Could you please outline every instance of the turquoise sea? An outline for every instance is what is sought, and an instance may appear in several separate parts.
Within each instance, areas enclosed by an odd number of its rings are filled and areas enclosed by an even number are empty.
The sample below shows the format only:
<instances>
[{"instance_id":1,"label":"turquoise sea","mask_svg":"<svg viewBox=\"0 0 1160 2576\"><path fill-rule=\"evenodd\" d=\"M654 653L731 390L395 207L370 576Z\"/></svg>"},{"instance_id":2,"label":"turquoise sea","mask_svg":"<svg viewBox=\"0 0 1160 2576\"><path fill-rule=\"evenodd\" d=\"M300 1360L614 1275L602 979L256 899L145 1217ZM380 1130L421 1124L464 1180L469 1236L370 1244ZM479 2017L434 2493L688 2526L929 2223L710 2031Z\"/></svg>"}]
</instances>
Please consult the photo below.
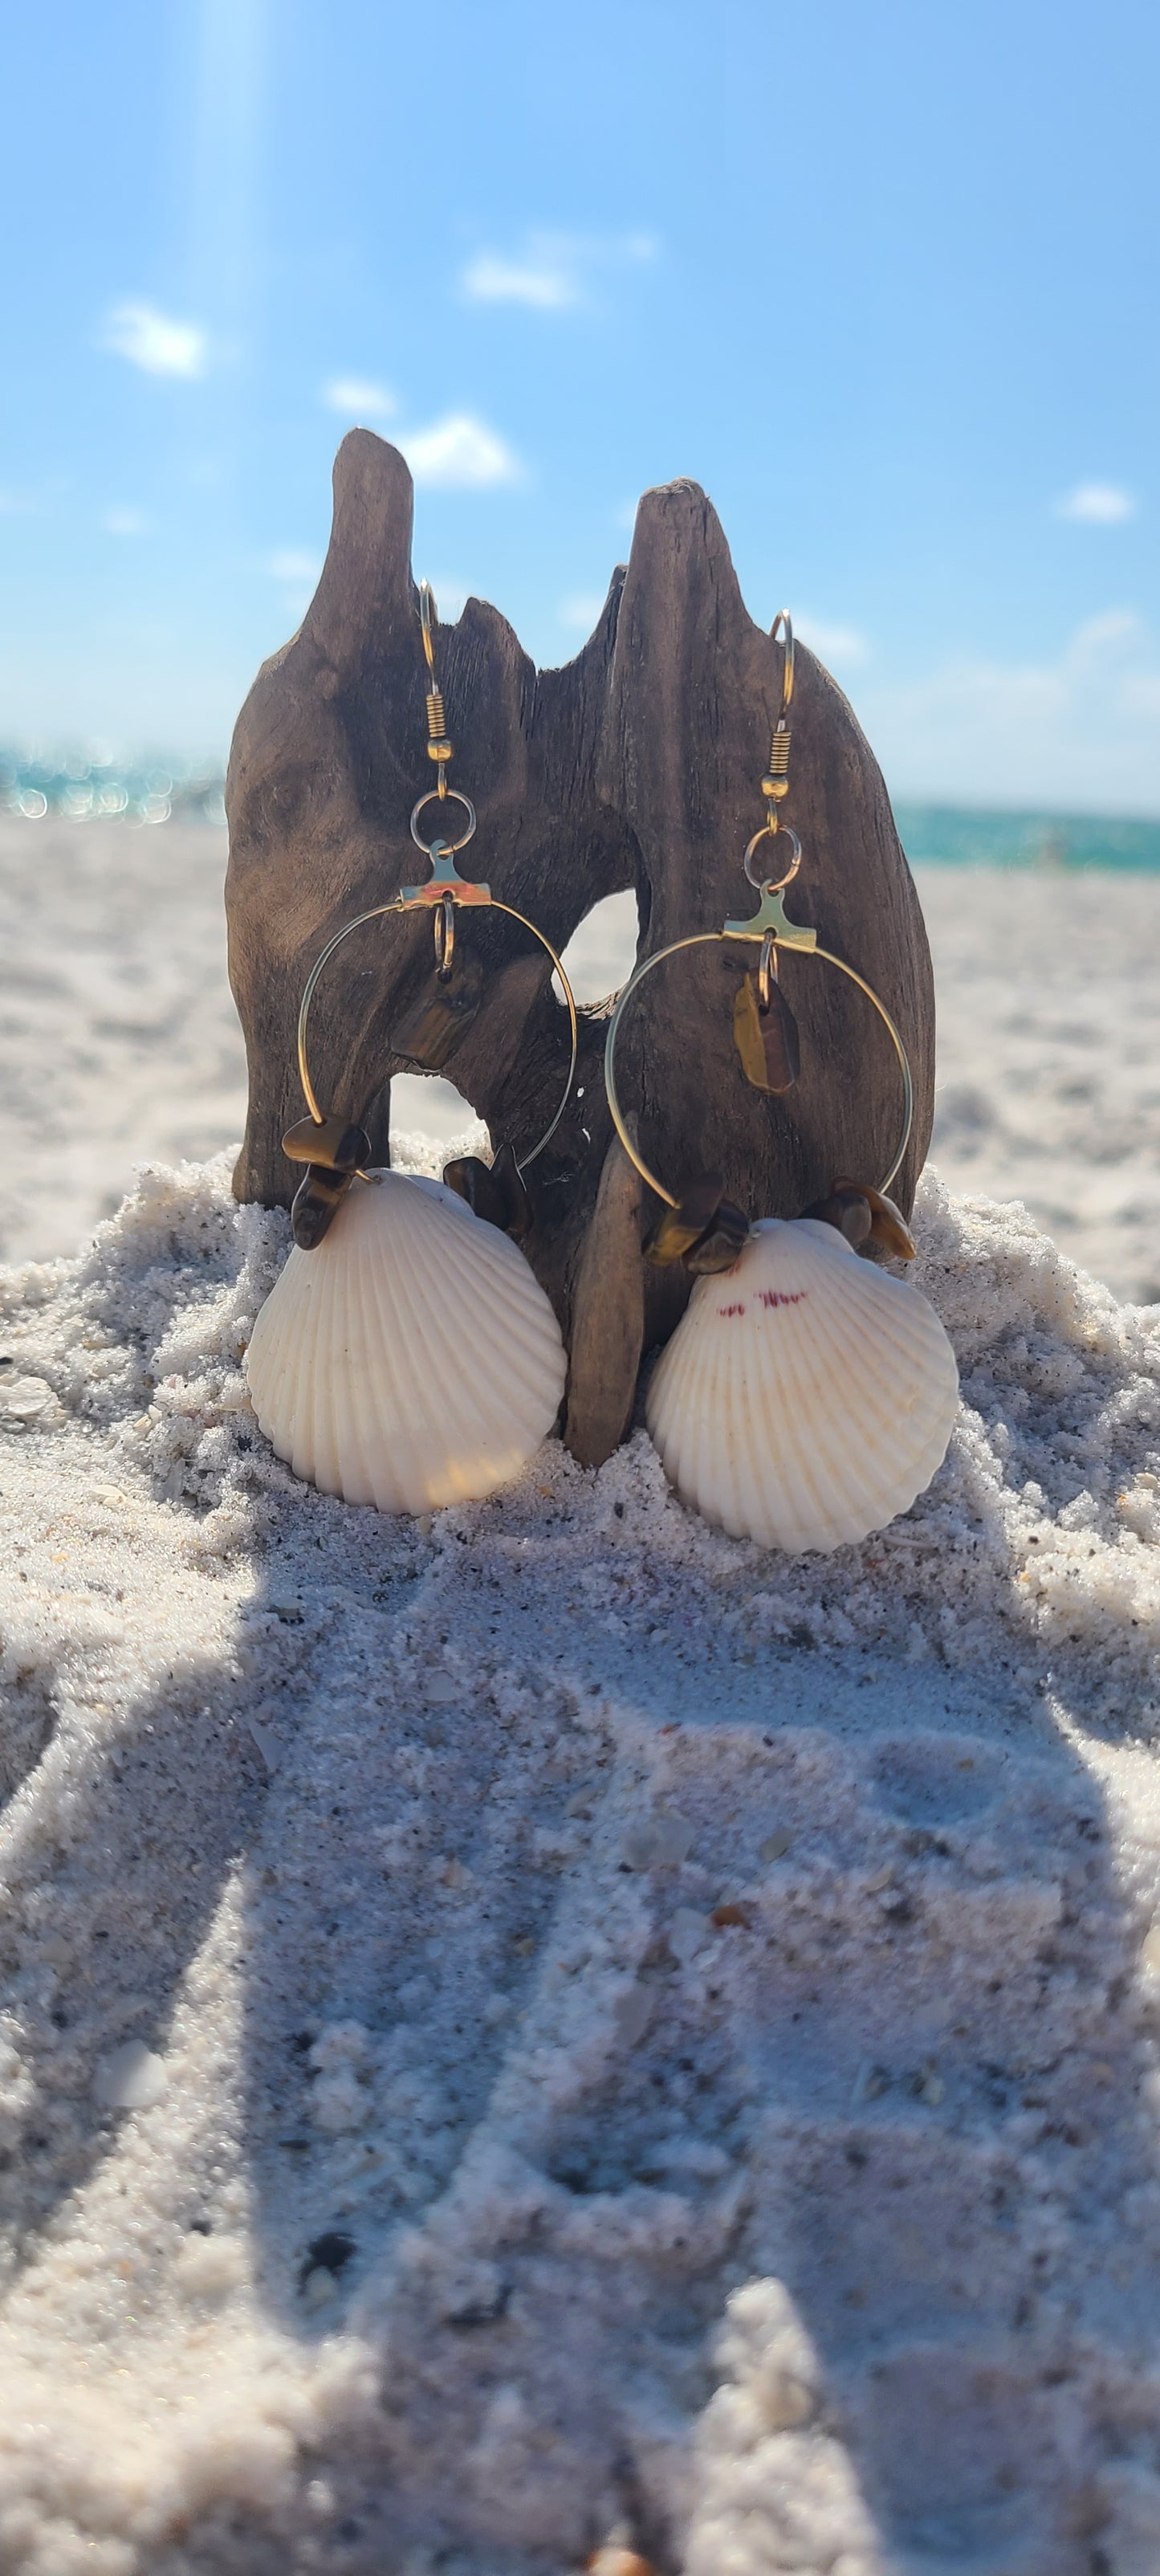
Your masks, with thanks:
<instances>
[{"instance_id":1,"label":"turquoise sea","mask_svg":"<svg viewBox=\"0 0 1160 2576\"><path fill-rule=\"evenodd\" d=\"M224 824L224 774L219 765L149 754L129 761L58 755L41 758L0 751L0 810L37 821L56 814L73 821L110 819L157 825L172 820Z\"/></svg>"},{"instance_id":2,"label":"turquoise sea","mask_svg":"<svg viewBox=\"0 0 1160 2576\"><path fill-rule=\"evenodd\" d=\"M899 834L910 862L1046 868L1104 868L1138 871L1160 870L1160 819L1056 813L1046 809L1029 811L918 804L900 800L893 806Z\"/></svg>"},{"instance_id":3,"label":"turquoise sea","mask_svg":"<svg viewBox=\"0 0 1160 2576\"><path fill-rule=\"evenodd\" d=\"M1160 872L1160 818L1137 818L967 807L899 800L894 809L900 836L911 862L1046 868L1105 868ZM56 813L73 820L119 818L152 825L174 820L222 825L224 774L216 765L150 755L131 761L92 762L81 756L36 758L0 752L0 809L36 821Z\"/></svg>"}]
</instances>

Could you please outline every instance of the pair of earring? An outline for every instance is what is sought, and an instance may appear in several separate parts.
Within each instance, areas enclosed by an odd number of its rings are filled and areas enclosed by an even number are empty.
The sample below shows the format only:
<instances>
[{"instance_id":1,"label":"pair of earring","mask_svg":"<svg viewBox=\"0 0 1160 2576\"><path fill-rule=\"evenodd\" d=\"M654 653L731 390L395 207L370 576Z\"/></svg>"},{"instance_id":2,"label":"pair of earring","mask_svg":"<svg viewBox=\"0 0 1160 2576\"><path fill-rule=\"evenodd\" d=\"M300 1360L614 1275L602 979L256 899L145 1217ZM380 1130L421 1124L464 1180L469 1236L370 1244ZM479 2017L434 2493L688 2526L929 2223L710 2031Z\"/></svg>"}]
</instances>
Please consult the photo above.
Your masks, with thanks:
<instances>
[{"instance_id":1,"label":"pair of earring","mask_svg":"<svg viewBox=\"0 0 1160 2576\"><path fill-rule=\"evenodd\" d=\"M785 821L794 667L792 624L783 613L783 693L763 788L767 817L745 851L745 874L760 896L756 914L673 943L639 963L609 1021L604 1072L610 1111L624 1150L664 1208L643 1249L653 1262L681 1262L696 1280L687 1311L651 1377L645 1418L667 1474L685 1500L728 1531L797 1553L858 1540L908 1508L942 1463L958 1398L954 1354L935 1312L915 1288L855 1256L867 1241L911 1259L915 1247L887 1193L909 1142L913 1088L904 1044L884 1004L862 977L786 916L782 894L801 866L801 843ZM419 602L428 675L428 746L438 783L413 809L411 835L430 860L431 877L342 926L308 975L298 1018L298 1065L309 1114L283 1138L285 1153L308 1167L291 1212L296 1246L257 1319L245 1365L258 1422L279 1455L322 1490L390 1512L419 1512L490 1494L519 1473L554 1425L568 1368L556 1316L515 1239L528 1224L523 1174L553 1135L567 1103L578 1057L576 1005L559 957L535 925L456 869L477 822L471 801L446 781L451 748L434 663L435 603L423 584ZM822 958L860 986L887 1026L904 1090L901 1141L879 1188L842 1179L799 1219L747 1221L712 1175L693 1177L675 1197L642 1159L625 1119L616 1085L616 1050L624 1019L646 977L683 949L726 941L760 951L736 992L733 1035L747 1080L773 1096L792 1088L800 1065L797 1029L777 973L779 949ZM453 982L457 913L490 904L537 937L559 978L570 1019L572 1057L552 1124L521 1162L505 1142L490 1167L469 1158L447 1165L442 1182L365 1169L371 1150L364 1131L319 1107L308 1065L309 1012L319 978L345 939L365 923L426 908L433 918L438 995L393 1036L396 1048L437 1069L478 998L478 974ZM423 840L419 822L430 803L452 797L467 817L459 838ZM780 876L755 864L781 841L789 862Z\"/></svg>"}]
</instances>

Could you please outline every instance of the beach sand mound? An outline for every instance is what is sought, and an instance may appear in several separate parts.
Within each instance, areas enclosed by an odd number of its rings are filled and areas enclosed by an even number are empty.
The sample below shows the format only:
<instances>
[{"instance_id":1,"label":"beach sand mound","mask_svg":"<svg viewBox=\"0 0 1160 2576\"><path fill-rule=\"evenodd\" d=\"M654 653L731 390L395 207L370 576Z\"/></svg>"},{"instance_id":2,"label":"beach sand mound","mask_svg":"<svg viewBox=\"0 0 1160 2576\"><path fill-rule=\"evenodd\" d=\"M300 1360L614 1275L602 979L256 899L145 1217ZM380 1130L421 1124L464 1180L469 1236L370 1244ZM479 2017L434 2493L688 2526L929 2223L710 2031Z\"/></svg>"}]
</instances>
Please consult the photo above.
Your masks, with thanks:
<instances>
[{"instance_id":1,"label":"beach sand mound","mask_svg":"<svg viewBox=\"0 0 1160 2576\"><path fill-rule=\"evenodd\" d=\"M1160 2563L1159 1780L1152 1745L1159 1714L1160 1310L1125 1308L1065 1262L1020 1210L922 1189L918 1275L957 1345L964 1399L947 1464L905 1520L830 1559L779 1559L710 1531L674 1501L643 1431L593 1475L553 1443L492 1502L396 1523L298 1487L256 1433L240 1360L288 1238L284 1216L232 1204L226 1163L150 1172L79 1259L2 1275L3 1992L0 2032L0 2183L8 2231L0 2360L0 2567L27 2576L563 2576L612 2533L686 2576L1150 2576Z\"/></svg>"}]
</instances>

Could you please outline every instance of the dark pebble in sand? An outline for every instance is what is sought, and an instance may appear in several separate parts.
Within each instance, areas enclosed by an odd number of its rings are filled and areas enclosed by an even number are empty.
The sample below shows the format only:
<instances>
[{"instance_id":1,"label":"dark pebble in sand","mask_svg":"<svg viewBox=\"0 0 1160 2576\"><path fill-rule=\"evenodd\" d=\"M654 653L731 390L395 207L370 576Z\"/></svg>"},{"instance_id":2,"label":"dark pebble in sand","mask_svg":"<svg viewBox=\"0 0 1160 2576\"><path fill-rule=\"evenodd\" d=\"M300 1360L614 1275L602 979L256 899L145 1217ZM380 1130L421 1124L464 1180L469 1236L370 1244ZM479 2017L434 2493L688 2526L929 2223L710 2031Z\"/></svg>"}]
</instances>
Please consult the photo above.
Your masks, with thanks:
<instances>
[{"instance_id":1,"label":"dark pebble in sand","mask_svg":"<svg viewBox=\"0 0 1160 2576\"><path fill-rule=\"evenodd\" d=\"M299 2288L303 2288L311 2273L320 2269L328 2271L336 2277L343 2271L356 2251L356 2241L344 2230L326 2231L310 2243L299 2269Z\"/></svg>"}]
</instances>

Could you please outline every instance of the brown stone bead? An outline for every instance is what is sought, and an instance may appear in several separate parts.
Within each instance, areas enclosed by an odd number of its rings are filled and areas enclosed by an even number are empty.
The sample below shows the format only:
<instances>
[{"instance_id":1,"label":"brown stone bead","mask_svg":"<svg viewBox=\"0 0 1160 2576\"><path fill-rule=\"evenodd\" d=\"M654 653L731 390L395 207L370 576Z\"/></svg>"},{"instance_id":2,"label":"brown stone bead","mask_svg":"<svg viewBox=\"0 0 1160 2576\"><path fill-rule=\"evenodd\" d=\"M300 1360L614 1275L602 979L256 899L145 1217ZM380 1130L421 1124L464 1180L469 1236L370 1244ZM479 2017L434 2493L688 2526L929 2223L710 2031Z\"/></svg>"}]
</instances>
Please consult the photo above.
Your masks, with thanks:
<instances>
[{"instance_id":1,"label":"brown stone bead","mask_svg":"<svg viewBox=\"0 0 1160 2576\"><path fill-rule=\"evenodd\" d=\"M879 1247L906 1261L916 1258L916 1247L906 1222L894 1202L883 1194L867 1185L841 1177L833 1183L834 1191L841 1192L854 1190L860 1193L871 1213L870 1240Z\"/></svg>"},{"instance_id":2,"label":"brown stone bead","mask_svg":"<svg viewBox=\"0 0 1160 2576\"><path fill-rule=\"evenodd\" d=\"M464 1198L475 1214L518 1239L527 1233L531 1220L530 1203L511 1142L503 1144L490 1167L477 1157L458 1157L443 1168L443 1183Z\"/></svg>"},{"instance_id":3,"label":"brown stone bead","mask_svg":"<svg viewBox=\"0 0 1160 2576\"><path fill-rule=\"evenodd\" d=\"M803 1215L833 1224L857 1250L868 1242L904 1260L914 1260L916 1247L904 1220L893 1202L867 1185L844 1178L836 1179L829 1194L803 1211Z\"/></svg>"},{"instance_id":4,"label":"brown stone bead","mask_svg":"<svg viewBox=\"0 0 1160 2576\"><path fill-rule=\"evenodd\" d=\"M737 1259L749 1235L749 1221L741 1209L723 1198L710 1226L681 1257L686 1270L696 1276L719 1273L731 1268Z\"/></svg>"},{"instance_id":5,"label":"brown stone bead","mask_svg":"<svg viewBox=\"0 0 1160 2576\"><path fill-rule=\"evenodd\" d=\"M456 965L446 982L437 974L432 975L421 995L390 1033L391 1050L425 1070L438 1071L447 1062L467 1032L479 1008L484 988L484 973L478 961L468 960Z\"/></svg>"},{"instance_id":6,"label":"brown stone bead","mask_svg":"<svg viewBox=\"0 0 1160 2576\"><path fill-rule=\"evenodd\" d=\"M289 1159L339 1172L352 1172L369 1162L371 1149L368 1137L362 1127L333 1114L320 1122L308 1117L296 1123L283 1136L282 1149Z\"/></svg>"},{"instance_id":7,"label":"brown stone bead","mask_svg":"<svg viewBox=\"0 0 1160 2576\"><path fill-rule=\"evenodd\" d=\"M677 1208L664 1208L645 1238L643 1249L646 1258L658 1266L678 1261L705 1233L715 1218L723 1196L723 1181L718 1174L702 1174L686 1184Z\"/></svg>"},{"instance_id":8,"label":"brown stone bead","mask_svg":"<svg viewBox=\"0 0 1160 2576\"><path fill-rule=\"evenodd\" d=\"M311 1251L321 1242L352 1181L353 1175L320 1165L310 1165L292 1203L291 1222L295 1244L304 1251Z\"/></svg>"},{"instance_id":9,"label":"brown stone bead","mask_svg":"<svg viewBox=\"0 0 1160 2576\"><path fill-rule=\"evenodd\" d=\"M870 1237L872 1222L871 1211L861 1191L845 1186L836 1185L826 1197L801 1211L804 1217L828 1223L842 1233L853 1249L858 1250Z\"/></svg>"},{"instance_id":10,"label":"brown stone bead","mask_svg":"<svg viewBox=\"0 0 1160 2576\"><path fill-rule=\"evenodd\" d=\"M795 1019L774 977L770 979L768 1003L763 1007L759 995L758 977L752 972L746 975L736 995L733 1019L734 1040L748 1081L760 1091L776 1096L785 1093L796 1082L800 1069L800 1040Z\"/></svg>"}]
</instances>

